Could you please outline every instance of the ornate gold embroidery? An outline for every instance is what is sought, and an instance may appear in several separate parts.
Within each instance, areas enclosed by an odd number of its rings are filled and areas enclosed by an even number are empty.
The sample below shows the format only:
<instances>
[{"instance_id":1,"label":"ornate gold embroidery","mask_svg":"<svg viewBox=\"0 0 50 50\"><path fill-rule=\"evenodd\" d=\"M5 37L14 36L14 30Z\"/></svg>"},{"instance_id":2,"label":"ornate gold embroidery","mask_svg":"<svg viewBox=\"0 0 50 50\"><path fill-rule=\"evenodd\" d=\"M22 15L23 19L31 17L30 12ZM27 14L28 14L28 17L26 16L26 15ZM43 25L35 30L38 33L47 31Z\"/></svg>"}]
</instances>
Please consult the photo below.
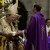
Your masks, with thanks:
<instances>
[{"instance_id":1,"label":"ornate gold embroidery","mask_svg":"<svg viewBox=\"0 0 50 50\"><path fill-rule=\"evenodd\" d=\"M42 41L43 39L44 29L44 25L41 25L42 37Z\"/></svg>"}]
</instances>

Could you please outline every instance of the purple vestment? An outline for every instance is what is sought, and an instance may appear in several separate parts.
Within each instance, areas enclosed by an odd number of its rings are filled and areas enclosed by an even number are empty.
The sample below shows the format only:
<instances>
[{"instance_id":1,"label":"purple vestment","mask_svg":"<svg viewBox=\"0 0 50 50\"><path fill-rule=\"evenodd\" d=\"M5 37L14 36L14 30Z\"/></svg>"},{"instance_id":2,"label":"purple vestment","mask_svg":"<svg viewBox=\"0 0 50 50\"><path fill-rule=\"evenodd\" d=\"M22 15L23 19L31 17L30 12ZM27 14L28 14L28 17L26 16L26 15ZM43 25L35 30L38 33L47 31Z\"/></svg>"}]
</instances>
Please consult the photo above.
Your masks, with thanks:
<instances>
[{"instance_id":1,"label":"purple vestment","mask_svg":"<svg viewBox=\"0 0 50 50\"><path fill-rule=\"evenodd\" d=\"M27 29L26 28L24 32L26 37L29 42L29 43L34 45L34 50L48 50L47 37L46 30L46 26L44 17L42 13L40 12L35 12L31 18ZM28 50L27 47L28 44L26 44L25 50ZM31 48L31 50L32 50L32 49Z\"/></svg>"},{"instance_id":2,"label":"purple vestment","mask_svg":"<svg viewBox=\"0 0 50 50\"><path fill-rule=\"evenodd\" d=\"M50 35L48 35L48 50L50 50Z\"/></svg>"}]
</instances>

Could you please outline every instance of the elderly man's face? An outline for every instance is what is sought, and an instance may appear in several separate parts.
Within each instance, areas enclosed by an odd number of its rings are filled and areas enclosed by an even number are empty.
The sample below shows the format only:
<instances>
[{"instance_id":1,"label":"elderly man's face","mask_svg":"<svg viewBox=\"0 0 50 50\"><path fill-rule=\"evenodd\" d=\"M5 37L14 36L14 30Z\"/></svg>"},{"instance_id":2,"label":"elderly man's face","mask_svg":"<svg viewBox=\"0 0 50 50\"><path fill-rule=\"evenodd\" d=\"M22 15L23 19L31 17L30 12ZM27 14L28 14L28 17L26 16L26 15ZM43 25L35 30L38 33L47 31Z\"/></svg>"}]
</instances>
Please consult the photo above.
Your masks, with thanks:
<instances>
[{"instance_id":1,"label":"elderly man's face","mask_svg":"<svg viewBox=\"0 0 50 50\"><path fill-rule=\"evenodd\" d=\"M13 21L17 18L16 17L15 15L11 15L11 14L7 17L9 21Z\"/></svg>"}]
</instances>

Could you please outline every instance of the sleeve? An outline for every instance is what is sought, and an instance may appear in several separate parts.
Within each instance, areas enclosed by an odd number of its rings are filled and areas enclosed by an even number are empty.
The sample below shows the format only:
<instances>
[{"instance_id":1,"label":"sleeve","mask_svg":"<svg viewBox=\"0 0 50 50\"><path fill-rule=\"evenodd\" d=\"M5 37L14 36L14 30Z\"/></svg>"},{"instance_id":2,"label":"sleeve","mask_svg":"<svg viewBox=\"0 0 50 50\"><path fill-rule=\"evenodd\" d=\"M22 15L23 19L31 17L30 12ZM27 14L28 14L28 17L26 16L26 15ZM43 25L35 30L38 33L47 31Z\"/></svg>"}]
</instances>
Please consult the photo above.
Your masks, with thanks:
<instances>
[{"instance_id":1,"label":"sleeve","mask_svg":"<svg viewBox=\"0 0 50 50\"><path fill-rule=\"evenodd\" d=\"M35 39L35 30L36 24L36 20L34 16L31 17L33 18L31 18L27 29L24 30L24 33L26 37L29 42L33 43Z\"/></svg>"}]
</instances>

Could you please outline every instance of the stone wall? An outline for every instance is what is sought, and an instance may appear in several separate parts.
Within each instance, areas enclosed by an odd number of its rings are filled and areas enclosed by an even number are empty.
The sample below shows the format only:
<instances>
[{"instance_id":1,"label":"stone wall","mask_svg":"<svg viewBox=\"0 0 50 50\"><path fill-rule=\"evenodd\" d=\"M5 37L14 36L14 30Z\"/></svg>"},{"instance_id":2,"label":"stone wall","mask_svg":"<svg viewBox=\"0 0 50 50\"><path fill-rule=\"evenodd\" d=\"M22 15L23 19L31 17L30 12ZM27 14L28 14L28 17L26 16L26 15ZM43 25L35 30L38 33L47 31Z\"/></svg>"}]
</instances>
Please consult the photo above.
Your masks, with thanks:
<instances>
[{"instance_id":1,"label":"stone wall","mask_svg":"<svg viewBox=\"0 0 50 50\"><path fill-rule=\"evenodd\" d=\"M29 13L29 18L32 14L32 8L34 3L38 3L39 4L42 6L42 12L45 16L45 18L50 18L50 0L21 0L24 4L26 8Z\"/></svg>"},{"instance_id":2,"label":"stone wall","mask_svg":"<svg viewBox=\"0 0 50 50\"><path fill-rule=\"evenodd\" d=\"M49 19L50 17L50 0L48 1L49 5Z\"/></svg>"}]
</instances>

